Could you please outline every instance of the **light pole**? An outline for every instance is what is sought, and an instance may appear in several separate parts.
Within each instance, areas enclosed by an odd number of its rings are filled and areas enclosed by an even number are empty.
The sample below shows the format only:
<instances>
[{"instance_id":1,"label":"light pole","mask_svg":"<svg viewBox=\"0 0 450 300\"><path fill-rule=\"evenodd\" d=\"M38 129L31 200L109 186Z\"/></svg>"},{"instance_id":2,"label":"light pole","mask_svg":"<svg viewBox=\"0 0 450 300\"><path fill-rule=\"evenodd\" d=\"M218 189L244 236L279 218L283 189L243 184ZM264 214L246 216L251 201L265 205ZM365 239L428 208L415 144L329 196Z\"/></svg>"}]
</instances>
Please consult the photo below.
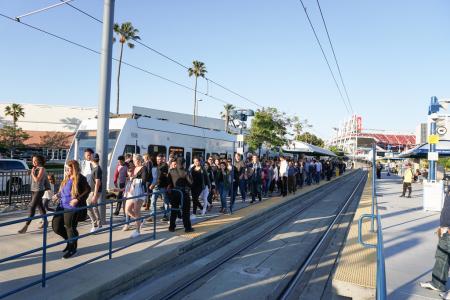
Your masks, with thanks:
<instances>
[{"instance_id":1,"label":"light pole","mask_svg":"<svg viewBox=\"0 0 450 300\"><path fill-rule=\"evenodd\" d=\"M236 110L230 110L229 114L230 114L231 117L240 121L240 126L239 133L242 139L243 130L248 117L254 116L254 111L250 109L238 109ZM244 141L238 141L238 148L242 148L242 152L244 152Z\"/></svg>"},{"instance_id":2,"label":"light pole","mask_svg":"<svg viewBox=\"0 0 450 300\"><path fill-rule=\"evenodd\" d=\"M103 171L102 185L101 186L103 196L99 200L99 204L105 203L106 190L108 159L109 120L110 108L111 75L112 63L112 44L115 0L104 0L103 23L103 31L101 51L100 80L100 89L98 107L98 116L97 131L96 150L100 157L100 166ZM105 224L106 218L106 205L100 205L100 212L101 222Z\"/></svg>"}]
</instances>

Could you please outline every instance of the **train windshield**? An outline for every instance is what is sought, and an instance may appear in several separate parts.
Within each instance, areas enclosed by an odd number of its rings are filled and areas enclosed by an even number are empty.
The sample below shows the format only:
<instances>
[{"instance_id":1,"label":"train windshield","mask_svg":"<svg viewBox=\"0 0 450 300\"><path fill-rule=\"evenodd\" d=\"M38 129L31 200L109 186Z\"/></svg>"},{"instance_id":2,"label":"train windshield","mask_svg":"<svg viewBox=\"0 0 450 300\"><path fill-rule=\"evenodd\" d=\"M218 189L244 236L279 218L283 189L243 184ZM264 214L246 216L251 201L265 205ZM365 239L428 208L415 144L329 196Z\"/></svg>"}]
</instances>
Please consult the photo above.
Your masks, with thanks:
<instances>
[{"instance_id":1,"label":"train windshield","mask_svg":"<svg viewBox=\"0 0 450 300\"><path fill-rule=\"evenodd\" d=\"M71 159L82 160L85 149L90 148L96 153L96 140L97 134L96 130L80 130L76 133L76 137L75 137L69 152L68 159L71 160ZM109 130L108 151L108 160L110 160L112 153L117 141L118 135L119 137L120 130Z\"/></svg>"}]
</instances>

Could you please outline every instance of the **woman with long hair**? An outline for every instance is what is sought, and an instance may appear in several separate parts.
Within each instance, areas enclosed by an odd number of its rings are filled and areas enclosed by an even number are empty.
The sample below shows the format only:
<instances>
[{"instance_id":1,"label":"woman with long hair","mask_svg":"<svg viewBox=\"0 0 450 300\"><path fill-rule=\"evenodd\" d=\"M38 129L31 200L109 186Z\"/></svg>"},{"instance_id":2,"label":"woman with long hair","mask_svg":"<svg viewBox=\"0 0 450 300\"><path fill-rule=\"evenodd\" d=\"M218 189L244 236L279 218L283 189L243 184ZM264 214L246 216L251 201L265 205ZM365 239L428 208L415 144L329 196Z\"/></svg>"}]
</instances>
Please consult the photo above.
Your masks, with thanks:
<instances>
[{"instance_id":1,"label":"woman with long hair","mask_svg":"<svg viewBox=\"0 0 450 300\"><path fill-rule=\"evenodd\" d=\"M59 191L54 197L59 200L57 211L65 211L61 214L55 215L52 222L53 231L66 240L79 236L77 229L78 221L86 218L86 210L75 211L74 208L86 206L86 200L91 190L86 178L80 172L80 168L79 163L75 160L70 160L67 164L67 168L65 174L65 178L61 183ZM63 256L64 260L71 257L77 252L77 240L73 241L69 241L63 252L67 252Z\"/></svg>"},{"instance_id":2,"label":"woman with long hair","mask_svg":"<svg viewBox=\"0 0 450 300\"><path fill-rule=\"evenodd\" d=\"M30 176L31 178L31 198L29 212L29 216L30 218L34 217L37 207L43 216L46 212L43 202L42 198L45 192L45 181L47 180L47 176L46 171L44 167L45 159L40 155L35 155L32 159L32 163L33 165ZM21 234L26 233L26 232L32 220L28 220L22 229L17 232ZM43 226L42 222L39 228Z\"/></svg>"},{"instance_id":3,"label":"woman with long hair","mask_svg":"<svg viewBox=\"0 0 450 300\"><path fill-rule=\"evenodd\" d=\"M129 175L131 181L130 186L127 197L132 197L131 199L127 199L125 208L126 214L132 218L137 219L141 217L141 208L143 203L146 199L145 188L146 183L147 185L148 172L147 168L143 165L144 163L143 157L139 154L133 154L133 162L135 166L133 170ZM136 229L131 233L131 238L137 238L140 234L141 224L141 220L136 220Z\"/></svg>"}]
</instances>

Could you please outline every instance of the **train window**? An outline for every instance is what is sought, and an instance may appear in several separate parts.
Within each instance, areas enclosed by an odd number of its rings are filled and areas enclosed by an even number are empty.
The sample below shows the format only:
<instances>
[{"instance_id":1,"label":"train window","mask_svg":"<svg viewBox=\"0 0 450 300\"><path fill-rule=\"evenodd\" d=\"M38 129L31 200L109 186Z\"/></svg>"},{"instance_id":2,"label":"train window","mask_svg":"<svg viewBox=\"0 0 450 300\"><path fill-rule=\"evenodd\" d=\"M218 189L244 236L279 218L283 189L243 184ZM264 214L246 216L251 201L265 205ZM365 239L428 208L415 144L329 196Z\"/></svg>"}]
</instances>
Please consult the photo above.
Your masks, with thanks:
<instances>
[{"instance_id":1,"label":"train window","mask_svg":"<svg viewBox=\"0 0 450 300\"><path fill-rule=\"evenodd\" d=\"M153 155L155 156L159 154L164 154L162 155L166 156L167 149L166 146L160 145L149 145L148 148L148 153L149 155Z\"/></svg>"},{"instance_id":2,"label":"train window","mask_svg":"<svg viewBox=\"0 0 450 300\"><path fill-rule=\"evenodd\" d=\"M203 158L204 160L205 156L205 149L192 149L192 154L193 158L197 157L198 158Z\"/></svg>"},{"instance_id":3,"label":"train window","mask_svg":"<svg viewBox=\"0 0 450 300\"><path fill-rule=\"evenodd\" d=\"M180 147L171 146L170 148L169 146L169 156L172 155L173 155L174 158L180 157L184 157L184 148Z\"/></svg>"},{"instance_id":4,"label":"train window","mask_svg":"<svg viewBox=\"0 0 450 300\"><path fill-rule=\"evenodd\" d=\"M186 167L187 169L192 162L191 159L191 154L190 152L186 152L186 158L185 156L186 163Z\"/></svg>"},{"instance_id":5,"label":"train window","mask_svg":"<svg viewBox=\"0 0 450 300\"><path fill-rule=\"evenodd\" d=\"M123 153L124 155L128 153L136 154L140 154L140 147L136 145L125 145Z\"/></svg>"}]
</instances>

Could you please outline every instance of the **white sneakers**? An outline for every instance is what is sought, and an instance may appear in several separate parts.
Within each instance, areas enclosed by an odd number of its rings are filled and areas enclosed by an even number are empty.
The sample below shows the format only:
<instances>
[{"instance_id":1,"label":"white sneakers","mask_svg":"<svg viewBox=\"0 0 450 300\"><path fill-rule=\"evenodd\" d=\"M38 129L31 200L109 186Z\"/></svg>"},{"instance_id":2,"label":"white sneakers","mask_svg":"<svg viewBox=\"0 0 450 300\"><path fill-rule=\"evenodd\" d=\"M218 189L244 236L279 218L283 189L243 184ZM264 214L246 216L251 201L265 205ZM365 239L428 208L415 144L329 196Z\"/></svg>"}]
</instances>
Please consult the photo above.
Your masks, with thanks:
<instances>
[{"instance_id":1,"label":"white sneakers","mask_svg":"<svg viewBox=\"0 0 450 300\"><path fill-rule=\"evenodd\" d=\"M131 227L127 224L125 224L122 229L122 231L128 231L130 228Z\"/></svg>"},{"instance_id":2,"label":"white sneakers","mask_svg":"<svg viewBox=\"0 0 450 300\"><path fill-rule=\"evenodd\" d=\"M427 289L435 291L439 291L441 292L443 291L433 285L431 281L427 281L429 282L421 282L419 283L421 287Z\"/></svg>"},{"instance_id":3,"label":"white sneakers","mask_svg":"<svg viewBox=\"0 0 450 300\"><path fill-rule=\"evenodd\" d=\"M90 231L90 233L92 233L96 232L102 228L102 226L98 226L100 227L92 227Z\"/></svg>"},{"instance_id":4,"label":"white sneakers","mask_svg":"<svg viewBox=\"0 0 450 300\"><path fill-rule=\"evenodd\" d=\"M136 238L140 236L140 232L138 230L134 230L131 235L130 237L132 238Z\"/></svg>"},{"instance_id":5,"label":"white sneakers","mask_svg":"<svg viewBox=\"0 0 450 300\"><path fill-rule=\"evenodd\" d=\"M439 294L442 299L446 300L450 300L450 291L446 291L448 292L441 293Z\"/></svg>"}]
</instances>

